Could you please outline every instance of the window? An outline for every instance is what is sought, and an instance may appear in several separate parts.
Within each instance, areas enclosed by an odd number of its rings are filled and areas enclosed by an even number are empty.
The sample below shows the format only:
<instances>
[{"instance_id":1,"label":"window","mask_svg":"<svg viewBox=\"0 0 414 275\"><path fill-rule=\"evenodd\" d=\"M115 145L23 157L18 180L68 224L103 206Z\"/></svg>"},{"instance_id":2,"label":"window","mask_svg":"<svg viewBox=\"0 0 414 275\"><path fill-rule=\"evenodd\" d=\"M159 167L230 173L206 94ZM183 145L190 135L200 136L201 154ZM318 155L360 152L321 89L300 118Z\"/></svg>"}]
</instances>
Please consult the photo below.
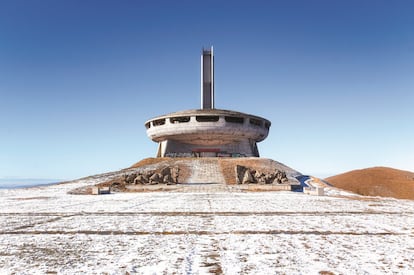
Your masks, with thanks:
<instances>
[{"instance_id":1,"label":"window","mask_svg":"<svg viewBox=\"0 0 414 275\"><path fill-rule=\"evenodd\" d=\"M196 120L199 122L217 122L219 120L219 116L196 116Z\"/></svg>"},{"instance_id":2,"label":"window","mask_svg":"<svg viewBox=\"0 0 414 275\"><path fill-rule=\"evenodd\" d=\"M189 116L185 116L183 117L174 117L170 118L170 123L183 123L188 122L190 121L190 117Z\"/></svg>"},{"instance_id":3,"label":"window","mask_svg":"<svg viewBox=\"0 0 414 275\"><path fill-rule=\"evenodd\" d=\"M165 124L165 119L160 119L152 121L154 127L155 126L160 126Z\"/></svg>"},{"instance_id":4,"label":"window","mask_svg":"<svg viewBox=\"0 0 414 275\"><path fill-rule=\"evenodd\" d=\"M262 122L260 120L252 118L250 118L250 124L254 125L255 126L260 126L258 127L262 126Z\"/></svg>"},{"instance_id":5,"label":"window","mask_svg":"<svg viewBox=\"0 0 414 275\"><path fill-rule=\"evenodd\" d=\"M230 116L225 116L225 120L226 122L235 123L243 124L244 122L244 118L240 117Z\"/></svg>"}]
</instances>

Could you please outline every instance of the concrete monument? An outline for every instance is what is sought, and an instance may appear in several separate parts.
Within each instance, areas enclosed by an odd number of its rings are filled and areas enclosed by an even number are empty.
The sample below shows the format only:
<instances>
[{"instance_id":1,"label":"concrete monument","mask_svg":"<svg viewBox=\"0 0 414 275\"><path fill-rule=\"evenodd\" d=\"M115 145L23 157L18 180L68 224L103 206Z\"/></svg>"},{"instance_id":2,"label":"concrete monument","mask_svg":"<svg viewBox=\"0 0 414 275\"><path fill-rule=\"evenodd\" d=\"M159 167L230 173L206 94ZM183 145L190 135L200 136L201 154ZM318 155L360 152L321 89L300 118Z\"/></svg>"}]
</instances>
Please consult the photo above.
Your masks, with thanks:
<instances>
[{"instance_id":1,"label":"concrete monument","mask_svg":"<svg viewBox=\"0 0 414 275\"><path fill-rule=\"evenodd\" d=\"M270 121L261 117L235 111L223 110L214 108L214 60L213 47L208 50L203 49L201 57L201 109L181 111L156 117L147 121L145 125L148 137L158 144L157 157L259 157L259 152L256 144L267 137L271 123Z\"/></svg>"}]
</instances>

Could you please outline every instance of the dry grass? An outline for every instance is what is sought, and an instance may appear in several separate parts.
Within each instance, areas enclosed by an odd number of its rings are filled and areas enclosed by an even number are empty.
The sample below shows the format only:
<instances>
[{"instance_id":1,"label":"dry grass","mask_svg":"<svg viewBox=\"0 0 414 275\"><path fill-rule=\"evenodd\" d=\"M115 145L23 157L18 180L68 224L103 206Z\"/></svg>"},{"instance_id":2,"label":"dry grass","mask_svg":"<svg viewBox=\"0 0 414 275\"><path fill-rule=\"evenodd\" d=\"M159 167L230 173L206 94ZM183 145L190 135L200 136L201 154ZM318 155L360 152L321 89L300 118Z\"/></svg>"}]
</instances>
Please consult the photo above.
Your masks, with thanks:
<instances>
[{"instance_id":1,"label":"dry grass","mask_svg":"<svg viewBox=\"0 0 414 275\"><path fill-rule=\"evenodd\" d=\"M164 161L167 161L171 158L145 158L134 164L130 167L128 168L135 168L142 167L148 165L157 164Z\"/></svg>"},{"instance_id":2,"label":"dry grass","mask_svg":"<svg viewBox=\"0 0 414 275\"><path fill-rule=\"evenodd\" d=\"M342 174L327 178L326 181L332 184L336 187L354 192L358 194L370 196L375 196L392 197L400 199L414 199L414 173L412 172L383 167L375 167L366 169L352 171Z\"/></svg>"}]
</instances>

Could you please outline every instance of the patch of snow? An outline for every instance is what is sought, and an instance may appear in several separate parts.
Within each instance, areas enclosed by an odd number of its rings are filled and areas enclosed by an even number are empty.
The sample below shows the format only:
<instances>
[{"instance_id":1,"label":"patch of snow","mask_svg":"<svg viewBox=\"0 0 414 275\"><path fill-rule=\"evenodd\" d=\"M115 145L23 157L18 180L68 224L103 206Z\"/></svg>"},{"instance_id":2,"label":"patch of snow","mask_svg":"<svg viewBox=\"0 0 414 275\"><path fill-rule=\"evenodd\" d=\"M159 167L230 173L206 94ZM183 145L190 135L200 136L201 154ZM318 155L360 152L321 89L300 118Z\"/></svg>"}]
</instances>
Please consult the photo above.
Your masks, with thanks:
<instances>
[{"instance_id":1,"label":"patch of snow","mask_svg":"<svg viewBox=\"0 0 414 275\"><path fill-rule=\"evenodd\" d=\"M215 273L236 274L246 273L265 274L283 273L290 274L316 274L324 270L338 274L408 274L414 270L414 201L360 196L349 193L341 193L335 189L328 189L327 196L316 197L294 192L206 192L184 193L173 192L135 193L117 193L99 196L87 195L68 195L66 191L93 184L103 179L99 177L91 177L66 184L22 189L0 190L0 274L42 274L56 272L60 274L93 273L168 274L173 273L186 274Z\"/></svg>"}]
</instances>

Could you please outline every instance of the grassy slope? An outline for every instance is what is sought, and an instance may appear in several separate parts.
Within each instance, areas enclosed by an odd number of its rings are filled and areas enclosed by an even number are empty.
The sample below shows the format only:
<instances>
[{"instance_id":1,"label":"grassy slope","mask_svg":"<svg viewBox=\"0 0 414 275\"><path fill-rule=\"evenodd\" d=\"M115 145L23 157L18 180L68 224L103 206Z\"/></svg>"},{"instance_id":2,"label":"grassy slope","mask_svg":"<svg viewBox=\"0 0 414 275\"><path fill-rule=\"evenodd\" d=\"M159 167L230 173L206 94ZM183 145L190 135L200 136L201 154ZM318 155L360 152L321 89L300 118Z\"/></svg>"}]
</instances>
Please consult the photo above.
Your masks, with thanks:
<instances>
[{"instance_id":1,"label":"grassy slope","mask_svg":"<svg viewBox=\"0 0 414 275\"><path fill-rule=\"evenodd\" d=\"M359 170L354 170L349 172L326 178L327 181L336 187L363 195L391 197L402 199L414 199L414 172L405 171L384 167L375 167Z\"/></svg>"}]
</instances>

